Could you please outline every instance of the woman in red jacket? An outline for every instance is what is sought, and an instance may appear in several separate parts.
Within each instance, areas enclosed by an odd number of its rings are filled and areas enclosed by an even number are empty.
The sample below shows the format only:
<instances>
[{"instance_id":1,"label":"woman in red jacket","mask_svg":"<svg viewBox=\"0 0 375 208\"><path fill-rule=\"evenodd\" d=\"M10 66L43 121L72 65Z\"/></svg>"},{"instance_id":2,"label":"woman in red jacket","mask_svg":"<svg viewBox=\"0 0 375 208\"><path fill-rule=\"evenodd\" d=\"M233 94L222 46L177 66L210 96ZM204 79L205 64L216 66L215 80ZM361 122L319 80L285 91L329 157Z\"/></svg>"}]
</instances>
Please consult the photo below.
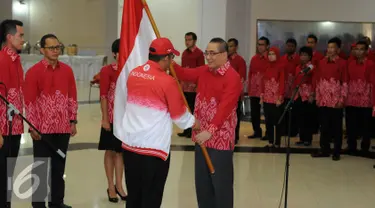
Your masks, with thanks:
<instances>
[{"instance_id":1,"label":"woman in red jacket","mask_svg":"<svg viewBox=\"0 0 375 208\"><path fill-rule=\"evenodd\" d=\"M269 62L263 78L261 84L261 103L263 103L265 117L266 123L267 135L266 135L269 140L269 145L266 147L280 147L280 143L282 134L282 127L279 125L277 125L279 119L282 113L282 108L280 107L283 103L285 83L285 64L281 59L279 49L273 46L269 51L268 56ZM276 139L275 137L274 128L276 125Z\"/></svg>"},{"instance_id":2,"label":"woman in red jacket","mask_svg":"<svg viewBox=\"0 0 375 208\"><path fill-rule=\"evenodd\" d=\"M116 83L118 76L117 67L117 63L113 63L103 67L100 73L100 94L102 118L102 125L99 144L98 149L105 151L104 161L105 169L106 174L108 183L107 195L110 202L117 203L118 201L117 194L122 200L126 200L127 196L124 190L122 185L123 171L124 171L122 154L123 150L121 146L122 142L114 136L113 131L113 117L114 99ZM119 49L120 40L118 38L112 45L112 52L117 60Z\"/></svg>"}]
</instances>

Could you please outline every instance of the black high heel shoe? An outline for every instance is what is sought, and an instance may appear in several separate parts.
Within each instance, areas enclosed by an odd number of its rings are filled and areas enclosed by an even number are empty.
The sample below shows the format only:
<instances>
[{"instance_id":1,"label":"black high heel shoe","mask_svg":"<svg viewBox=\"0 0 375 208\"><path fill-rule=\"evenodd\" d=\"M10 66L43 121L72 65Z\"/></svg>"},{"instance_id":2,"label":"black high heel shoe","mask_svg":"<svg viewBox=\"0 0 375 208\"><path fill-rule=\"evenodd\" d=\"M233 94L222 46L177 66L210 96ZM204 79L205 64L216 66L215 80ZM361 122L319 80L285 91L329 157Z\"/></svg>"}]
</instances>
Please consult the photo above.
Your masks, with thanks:
<instances>
[{"instance_id":1,"label":"black high heel shoe","mask_svg":"<svg viewBox=\"0 0 375 208\"><path fill-rule=\"evenodd\" d=\"M128 196L122 196L118 190L116 186L115 188L116 192L119 197L120 195L120 197L122 201L126 201L127 197Z\"/></svg>"},{"instance_id":2,"label":"black high heel shoe","mask_svg":"<svg viewBox=\"0 0 375 208\"><path fill-rule=\"evenodd\" d=\"M116 197L111 198L109 194L109 189L107 189L108 201L113 203L117 203L119 199ZM117 188L116 191L117 193Z\"/></svg>"}]
</instances>

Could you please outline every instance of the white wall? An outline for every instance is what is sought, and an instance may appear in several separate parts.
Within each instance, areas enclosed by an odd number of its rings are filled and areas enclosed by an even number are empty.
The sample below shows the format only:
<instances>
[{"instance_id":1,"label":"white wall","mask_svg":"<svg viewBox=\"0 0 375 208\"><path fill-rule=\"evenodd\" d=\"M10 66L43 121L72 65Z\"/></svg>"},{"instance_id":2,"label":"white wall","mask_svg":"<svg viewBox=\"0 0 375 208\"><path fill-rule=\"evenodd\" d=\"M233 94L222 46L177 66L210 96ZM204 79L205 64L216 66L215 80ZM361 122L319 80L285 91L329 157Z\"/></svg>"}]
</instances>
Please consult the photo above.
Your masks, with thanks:
<instances>
[{"instance_id":1,"label":"white wall","mask_svg":"<svg viewBox=\"0 0 375 208\"><path fill-rule=\"evenodd\" d=\"M177 50L181 52L185 49L184 40L184 36L186 32L195 32L198 37L198 45L201 46L206 44L201 40L201 35L200 25L201 19L200 17L201 13L199 8L203 7L202 6L202 0L147 0L148 5L161 35L170 39L173 43ZM119 29L118 34L120 35L122 12L122 7L124 0L118 0L119 5L118 20L119 18L118 27ZM176 61L180 61L180 57L178 57ZM207 1L216 1L214 0L204 0Z\"/></svg>"},{"instance_id":2,"label":"white wall","mask_svg":"<svg viewBox=\"0 0 375 208\"><path fill-rule=\"evenodd\" d=\"M249 36L251 45L250 50L250 56L255 54L257 25L257 19L284 20L296 20L335 21L358 22L375 22L375 11L374 13L375 4L375 0L282 0L251 0L250 19L250 32Z\"/></svg>"},{"instance_id":3,"label":"white wall","mask_svg":"<svg viewBox=\"0 0 375 208\"><path fill-rule=\"evenodd\" d=\"M11 19L12 17L12 0L0 0L0 22L1 22L6 19Z\"/></svg>"},{"instance_id":4,"label":"white wall","mask_svg":"<svg viewBox=\"0 0 375 208\"><path fill-rule=\"evenodd\" d=\"M80 50L90 50L94 51L98 54L102 54L109 55L110 62L112 57L110 52L112 43L117 37L117 30L118 22L117 18L118 0L25 0L25 5L20 5L18 0L1 0L0 11L3 9L3 1L7 3L13 1L13 5L11 10L13 19L18 19L24 22L25 38L33 47L42 36L48 33L56 34L66 47L70 44L77 44Z\"/></svg>"}]
</instances>

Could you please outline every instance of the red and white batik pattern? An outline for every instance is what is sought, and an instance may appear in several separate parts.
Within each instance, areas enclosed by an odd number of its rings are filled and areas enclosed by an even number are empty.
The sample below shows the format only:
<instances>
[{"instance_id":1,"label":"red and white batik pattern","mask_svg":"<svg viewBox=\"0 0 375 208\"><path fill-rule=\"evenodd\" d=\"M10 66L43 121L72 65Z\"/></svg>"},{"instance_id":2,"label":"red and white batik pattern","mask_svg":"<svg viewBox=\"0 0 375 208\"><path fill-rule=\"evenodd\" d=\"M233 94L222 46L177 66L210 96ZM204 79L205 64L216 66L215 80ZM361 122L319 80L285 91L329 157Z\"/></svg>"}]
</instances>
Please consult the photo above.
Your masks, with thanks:
<instances>
[{"instance_id":1,"label":"red and white batik pattern","mask_svg":"<svg viewBox=\"0 0 375 208\"><path fill-rule=\"evenodd\" d=\"M16 109L20 111L21 115L23 112L23 94L22 89L10 88L9 90L8 88L8 93L7 100L12 104L13 104ZM7 111L8 107L4 104L3 104L1 105L0 106L0 116L2 117L0 120L0 126L4 128L1 129L3 135L9 135L9 129ZM12 127L12 135L19 135L24 133L24 129L23 122L22 118L18 115L13 116Z\"/></svg>"},{"instance_id":2,"label":"red and white batik pattern","mask_svg":"<svg viewBox=\"0 0 375 208\"><path fill-rule=\"evenodd\" d=\"M218 108L218 104L215 98L208 99L204 98L202 99L201 95L198 93L197 98L196 96L195 110L194 114L200 122L200 131L208 130L213 135L205 144L206 147L215 149L220 150L228 150L228 148L233 151L234 147L233 143L235 135L235 129L237 122L236 109L234 108L229 116L227 120L225 120L223 124L219 130L214 126L210 124L216 114ZM193 131L192 139L195 143L196 139L197 132Z\"/></svg>"},{"instance_id":3,"label":"red and white batik pattern","mask_svg":"<svg viewBox=\"0 0 375 208\"><path fill-rule=\"evenodd\" d=\"M30 120L30 122L44 134L70 133L71 131L70 120L76 120L78 106L77 102L63 94L62 95L60 91L56 91L56 93L52 95L46 95L42 94L37 98L36 102L31 102L26 108L28 117Z\"/></svg>"},{"instance_id":4,"label":"red and white batik pattern","mask_svg":"<svg viewBox=\"0 0 375 208\"><path fill-rule=\"evenodd\" d=\"M363 80L357 79L359 80L353 80L349 82L347 102L346 103L347 106L360 107L364 107L369 108L367 107L372 107L372 103L371 98L372 98L371 93L371 84L370 84Z\"/></svg>"},{"instance_id":5,"label":"red and white batik pattern","mask_svg":"<svg viewBox=\"0 0 375 208\"><path fill-rule=\"evenodd\" d=\"M102 94L101 99L107 99L108 112L109 122L112 123L113 123L113 116L114 106L115 92L116 84L115 82L111 82L110 85L107 95L103 95Z\"/></svg>"},{"instance_id":6,"label":"red and white batik pattern","mask_svg":"<svg viewBox=\"0 0 375 208\"><path fill-rule=\"evenodd\" d=\"M308 84L302 84L299 89L299 96L300 96L302 101L308 101L310 97L312 94L312 85ZM297 96L296 96L295 100L299 97Z\"/></svg>"},{"instance_id":7,"label":"red and white batik pattern","mask_svg":"<svg viewBox=\"0 0 375 208\"><path fill-rule=\"evenodd\" d=\"M278 82L273 78L272 78L269 80L264 81L264 93L261 95L263 99L263 102L267 103L271 103L276 104L276 102L279 98L280 94L279 89L279 82Z\"/></svg>"},{"instance_id":8,"label":"red and white batik pattern","mask_svg":"<svg viewBox=\"0 0 375 208\"><path fill-rule=\"evenodd\" d=\"M261 91L261 84L263 77L263 76L260 72L253 74L251 77L250 83L249 96L254 97L260 97Z\"/></svg>"},{"instance_id":9,"label":"red and white batik pattern","mask_svg":"<svg viewBox=\"0 0 375 208\"><path fill-rule=\"evenodd\" d=\"M339 103L344 103L348 90L347 82L342 84L337 80L333 78L328 79L330 80L324 79L320 79L317 84L316 91L316 97L317 105L321 107L329 107L334 108Z\"/></svg>"}]
</instances>

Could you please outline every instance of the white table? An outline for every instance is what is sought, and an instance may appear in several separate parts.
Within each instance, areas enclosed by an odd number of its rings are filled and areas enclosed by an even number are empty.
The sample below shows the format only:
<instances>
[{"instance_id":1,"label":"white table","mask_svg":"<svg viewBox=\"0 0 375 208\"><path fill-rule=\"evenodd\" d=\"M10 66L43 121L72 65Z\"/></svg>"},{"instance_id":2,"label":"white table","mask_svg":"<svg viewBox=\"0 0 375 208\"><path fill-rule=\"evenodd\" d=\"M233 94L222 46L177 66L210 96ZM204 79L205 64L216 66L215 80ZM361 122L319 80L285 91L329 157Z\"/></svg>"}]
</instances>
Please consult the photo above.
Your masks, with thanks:
<instances>
[{"instance_id":1,"label":"white table","mask_svg":"<svg viewBox=\"0 0 375 208\"><path fill-rule=\"evenodd\" d=\"M107 60L107 56L102 55L92 56L75 56L61 55L59 58L60 61L72 67L76 80L83 81L90 81L94 75L98 73L102 67L106 64ZM30 68L41 60L43 57L42 55L32 54L21 54L21 61L23 68L25 74L28 70Z\"/></svg>"}]
</instances>

